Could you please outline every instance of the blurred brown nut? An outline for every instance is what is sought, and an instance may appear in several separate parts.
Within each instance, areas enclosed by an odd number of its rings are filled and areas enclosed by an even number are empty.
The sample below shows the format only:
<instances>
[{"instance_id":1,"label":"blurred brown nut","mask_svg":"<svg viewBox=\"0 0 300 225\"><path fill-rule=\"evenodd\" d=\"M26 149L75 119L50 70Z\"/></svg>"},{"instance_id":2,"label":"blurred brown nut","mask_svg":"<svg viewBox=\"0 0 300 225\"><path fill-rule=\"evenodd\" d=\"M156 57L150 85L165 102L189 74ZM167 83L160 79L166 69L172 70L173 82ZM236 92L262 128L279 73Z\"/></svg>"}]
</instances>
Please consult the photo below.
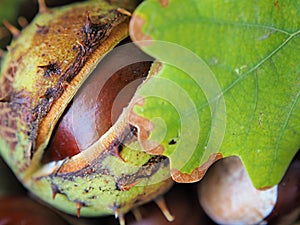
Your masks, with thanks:
<instances>
[{"instance_id":1,"label":"blurred brown nut","mask_svg":"<svg viewBox=\"0 0 300 225\"><path fill-rule=\"evenodd\" d=\"M6 196L0 198L0 224L3 225L54 225L52 224L59 225L68 225L68 223L46 207L40 205L29 198L30 197L19 195L13 196Z\"/></svg>"}]
</instances>

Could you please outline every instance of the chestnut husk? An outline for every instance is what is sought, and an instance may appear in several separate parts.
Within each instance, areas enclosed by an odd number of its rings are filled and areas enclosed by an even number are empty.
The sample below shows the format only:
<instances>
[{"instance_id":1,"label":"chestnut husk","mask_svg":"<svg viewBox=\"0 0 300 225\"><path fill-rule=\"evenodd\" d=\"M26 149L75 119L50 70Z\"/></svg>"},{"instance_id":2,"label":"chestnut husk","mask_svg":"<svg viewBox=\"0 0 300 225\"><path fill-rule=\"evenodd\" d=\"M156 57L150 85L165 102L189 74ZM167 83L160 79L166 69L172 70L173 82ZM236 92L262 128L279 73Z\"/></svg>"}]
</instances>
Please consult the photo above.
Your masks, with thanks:
<instances>
[{"instance_id":1,"label":"chestnut husk","mask_svg":"<svg viewBox=\"0 0 300 225\"><path fill-rule=\"evenodd\" d=\"M114 96L109 96L104 89L110 90L113 84L118 84L118 79L129 75L121 71L122 76L117 77L117 81L109 81L104 88L100 98L108 101L110 105L101 105L106 113L98 115L101 121L108 125L99 126L103 131L97 131L97 137L85 143L83 148L78 151L71 150L71 155L63 153L60 157L56 150L52 151L53 135L60 130L59 127L68 109L72 109L78 99L84 85L97 66L114 47L128 36L128 27L130 12L117 6L101 1L89 1L51 9L43 9L34 19L12 42L2 64L1 70L0 109L1 115L0 124L3 128L0 133L1 154L23 185L35 195L61 210L79 216L95 216L113 214L121 216L132 208L145 203L169 190L173 183L169 173L169 160L162 156L153 156L146 153L137 145L131 145L136 143L136 128L127 123L126 107L122 112L119 118L107 119ZM127 85L123 82L113 94ZM136 64L134 69L124 71L135 71L142 66ZM89 92L93 97L97 97L101 89L97 93ZM115 118L120 113L121 109L125 104L118 109ZM133 76L128 82L140 77ZM68 144L72 142L67 138ZM114 77L113 72L110 76Z\"/></svg>"}]
</instances>

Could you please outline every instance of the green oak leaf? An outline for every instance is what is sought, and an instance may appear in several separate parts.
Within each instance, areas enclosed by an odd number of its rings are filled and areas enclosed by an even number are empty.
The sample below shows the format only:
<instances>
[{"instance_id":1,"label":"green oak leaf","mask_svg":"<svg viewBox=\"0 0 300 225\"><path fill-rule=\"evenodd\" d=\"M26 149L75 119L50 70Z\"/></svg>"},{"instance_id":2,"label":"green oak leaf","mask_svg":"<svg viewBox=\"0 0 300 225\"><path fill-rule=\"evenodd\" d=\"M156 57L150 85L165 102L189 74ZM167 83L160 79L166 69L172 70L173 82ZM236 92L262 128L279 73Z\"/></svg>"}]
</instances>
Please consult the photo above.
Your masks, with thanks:
<instances>
[{"instance_id":1,"label":"green oak leaf","mask_svg":"<svg viewBox=\"0 0 300 225\"><path fill-rule=\"evenodd\" d=\"M134 12L130 26L130 35L142 49L163 64L156 63L150 72L150 77L138 90L136 94L142 101L134 105L133 110L134 114L151 124L147 129L138 124L140 129L145 129L147 135L142 137L147 151L162 154L170 158L172 176L176 181L191 182L201 178L209 166L218 158L238 155L242 160L255 186L260 188L275 185L280 181L290 162L300 146L300 107L299 103L300 83L300 1L296 0L277 1L273 0L259 1L235 0L188 0L184 2L177 0L162 1L154 0L146 0Z\"/></svg>"}]
</instances>

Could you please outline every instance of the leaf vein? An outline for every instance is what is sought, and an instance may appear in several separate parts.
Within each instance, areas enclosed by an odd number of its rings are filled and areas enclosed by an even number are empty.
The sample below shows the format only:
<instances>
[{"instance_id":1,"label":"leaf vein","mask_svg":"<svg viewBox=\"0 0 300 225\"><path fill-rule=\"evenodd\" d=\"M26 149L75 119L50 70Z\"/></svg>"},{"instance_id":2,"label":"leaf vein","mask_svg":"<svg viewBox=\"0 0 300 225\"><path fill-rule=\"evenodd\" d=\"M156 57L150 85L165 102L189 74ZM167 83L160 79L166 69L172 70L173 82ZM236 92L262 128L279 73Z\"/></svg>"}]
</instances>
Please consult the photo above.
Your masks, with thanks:
<instances>
[{"instance_id":1,"label":"leaf vein","mask_svg":"<svg viewBox=\"0 0 300 225\"><path fill-rule=\"evenodd\" d=\"M283 125L282 126L279 136L277 139L275 147L276 150L278 149L280 144L282 140L284 135L284 131L285 131L289 123L289 121L292 115L292 113L296 107L299 99L300 97L300 91L296 94L295 100L294 100L289 108L290 109L287 114L286 118ZM277 160L278 155L277 152L279 151L273 151L275 152L274 159L275 160Z\"/></svg>"},{"instance_id":2,"label":"leaf vein","mask_svg":"<svg viewBox=\"0 0 300 225\"><path fill-rule=\"evenodd\" d=\"M257 63L256 65L251 68L246 72L243 74L225 89L222 91L223 93L224 94L230 90L238 83L246 77L251 73L255 71L267 61L273 56L281 49L290 41L296 36L300 34L300 30L298 30L298 31L291 35L283 42L268 55Z\"/></svg>"}]
</instances>

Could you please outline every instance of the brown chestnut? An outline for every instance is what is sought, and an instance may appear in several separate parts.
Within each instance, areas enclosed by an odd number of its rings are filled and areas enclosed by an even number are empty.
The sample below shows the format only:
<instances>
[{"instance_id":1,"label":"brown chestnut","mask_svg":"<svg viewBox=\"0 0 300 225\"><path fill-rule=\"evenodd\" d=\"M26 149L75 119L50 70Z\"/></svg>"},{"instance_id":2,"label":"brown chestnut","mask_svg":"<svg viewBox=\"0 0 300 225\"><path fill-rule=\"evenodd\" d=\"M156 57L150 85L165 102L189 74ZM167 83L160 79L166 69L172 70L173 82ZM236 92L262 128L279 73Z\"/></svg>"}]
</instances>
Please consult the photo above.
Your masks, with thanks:
<instances>
[{"instance_id":1,"label":"brown chestnut","mask_svg":"<svg viewBox=\"0 0 300 225\"><path fill-rule=\"evenodd\" d=\"M0 198L0 225L39 225L41 224L46 225L50 225L54 224L59 225L67 225L69 224L59 216L53 212L47 207L41 205L32 200L28 197L24 195L8 195Z\"/></svg>"},{"instance_id":2,"label":"brown chestnut","mask_svg":"<svg viewBox=\"0 0 300 225\"><path fill-rule=\"evenodd\" d=\"M122 47L123 41L118 47L104 58L93 73L81 88L70 105L68 107L58 123L47 148L44 158L44 162L48 162L53 160L57 161L69 157L73 156L86 149L101 137L114 123L132 98L136 89L141 83L147 75L149 69L152 62L152 59L132 44L126 44Z\"/></svg>"}]
</instances>

